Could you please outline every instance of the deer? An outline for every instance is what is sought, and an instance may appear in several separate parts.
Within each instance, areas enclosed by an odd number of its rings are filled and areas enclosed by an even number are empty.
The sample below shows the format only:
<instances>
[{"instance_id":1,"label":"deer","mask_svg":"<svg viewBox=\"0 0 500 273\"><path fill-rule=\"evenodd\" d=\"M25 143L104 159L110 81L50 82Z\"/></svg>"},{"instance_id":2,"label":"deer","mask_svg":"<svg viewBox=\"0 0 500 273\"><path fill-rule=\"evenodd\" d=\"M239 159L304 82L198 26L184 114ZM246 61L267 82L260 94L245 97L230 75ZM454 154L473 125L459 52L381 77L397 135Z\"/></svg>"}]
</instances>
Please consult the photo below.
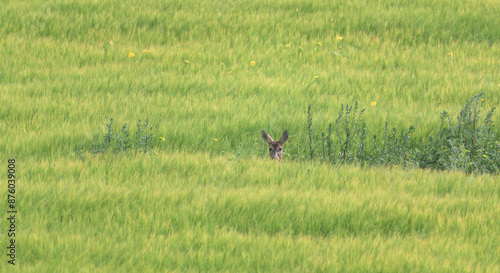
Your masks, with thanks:
<instances>
[{"instance_id":1,"label":"deer","mask_svg":"<svg viewBox=\"0 0 500 273\"><path fill-rule=\"evenodd\" d=\"M282 153L283 147L285 143L288 139L289 133L288 135L288 130L285 130L282 135L279 141L274 141L272 137L263 130L261 130L262 137L265 142L268 143L269 147L269 152L271 159L277 159L280 163L282 158Z\"/></svg>"}]
</instances>

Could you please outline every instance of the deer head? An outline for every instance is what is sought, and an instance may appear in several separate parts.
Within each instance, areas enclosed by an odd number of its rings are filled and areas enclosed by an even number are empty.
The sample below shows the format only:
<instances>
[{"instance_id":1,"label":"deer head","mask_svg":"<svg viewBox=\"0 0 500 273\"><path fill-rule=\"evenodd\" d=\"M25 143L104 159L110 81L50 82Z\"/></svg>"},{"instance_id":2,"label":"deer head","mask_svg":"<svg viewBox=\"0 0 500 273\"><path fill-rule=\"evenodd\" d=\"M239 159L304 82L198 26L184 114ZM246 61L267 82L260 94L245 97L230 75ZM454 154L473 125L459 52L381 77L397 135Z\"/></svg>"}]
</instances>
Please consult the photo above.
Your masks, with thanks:
<instances>
[{"instance_id":1,"label":"deer head","mask_svg":"<svg viewBox=\"0 0 500 273\"><path fill-rule=\"evenodd\" d=\"M272 137L263 130L261 130L262 136L265 142L267 142L269 146L269 152L271 159L279 159L277 160L281 162L282 156L282 151L284 144L288 139L288 130L285 130L282 135L279 141L274 141Z\"/></svg>"}]
</instances>

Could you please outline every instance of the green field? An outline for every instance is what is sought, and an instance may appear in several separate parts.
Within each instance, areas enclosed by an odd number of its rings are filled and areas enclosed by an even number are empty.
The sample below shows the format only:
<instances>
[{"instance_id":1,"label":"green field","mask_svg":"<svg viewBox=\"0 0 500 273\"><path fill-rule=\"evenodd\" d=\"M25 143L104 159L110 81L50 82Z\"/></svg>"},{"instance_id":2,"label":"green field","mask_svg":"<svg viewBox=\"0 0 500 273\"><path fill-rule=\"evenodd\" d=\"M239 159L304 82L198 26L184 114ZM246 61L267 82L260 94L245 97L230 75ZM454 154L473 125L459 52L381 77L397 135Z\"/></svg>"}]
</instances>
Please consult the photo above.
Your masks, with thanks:
<instances>
[{"instance_id":1,"label":"green field","mask_svg":"<svg viewBox=\"0 0 500 273\"><path fill-rule=\"evenodd\" d=\"M448 111L453 120L471 96L484 92L481 103L485 110L500 106L500 6L496 0L374 1L138 1L3 1L0 16L0 142L4 217L0 224L0 272L500 272L500 177L496 174L468 174L457 171L433 171L412 166L361 167L308 160L308 105L312 107L315 133L320 133L337 117L341 104L360 103L368 131L380 134L386 121L400 129L414 125L413 143L422 144L441 127L440 112ZM148 117L153 133L150 154L135 151L92 153L90 147L94 139L103 136L112 117L119 126L127 123L134 133L137 121ZM8 264L7 249L9 243L7 159L16 159L16 266ZM277 139L286 128L290 133L281 164L270 160L259 130L264 129ZM498 142L500 119L495 114L493 122ZM86 147L81 157L76 150L79 145Z\"/></svg>"}]
</instances>

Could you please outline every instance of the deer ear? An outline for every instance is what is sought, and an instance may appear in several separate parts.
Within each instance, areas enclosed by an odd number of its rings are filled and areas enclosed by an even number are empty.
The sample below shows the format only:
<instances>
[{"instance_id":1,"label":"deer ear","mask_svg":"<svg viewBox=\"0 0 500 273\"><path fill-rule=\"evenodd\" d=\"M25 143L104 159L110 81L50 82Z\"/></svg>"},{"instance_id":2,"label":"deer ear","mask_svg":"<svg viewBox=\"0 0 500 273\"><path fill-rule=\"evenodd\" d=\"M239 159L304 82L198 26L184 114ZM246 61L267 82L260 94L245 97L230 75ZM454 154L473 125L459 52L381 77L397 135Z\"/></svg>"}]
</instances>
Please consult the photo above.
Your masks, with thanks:
<instances>
[{"instance_id":1,"label":"deer ear","mask_svg":"<svg viewBox=\"0 0 500 273\"><path fill-rule=\"evenodd\" d=\"M288 130L285 130L282 135L279 141L282 145L288 140L288 135L289 137Z\"/></svg>"},{"instance_id":2,"label":"deer ear","mask_svg":"<svg viewBox=\"0 0 500 273\"><path fill-rule=\"evenodd\" d=\"M263 138L265 142L270 143L274 141L271 136L267 134L264 130L261 130L262 138Z\"/></svg>"}]
</instances>

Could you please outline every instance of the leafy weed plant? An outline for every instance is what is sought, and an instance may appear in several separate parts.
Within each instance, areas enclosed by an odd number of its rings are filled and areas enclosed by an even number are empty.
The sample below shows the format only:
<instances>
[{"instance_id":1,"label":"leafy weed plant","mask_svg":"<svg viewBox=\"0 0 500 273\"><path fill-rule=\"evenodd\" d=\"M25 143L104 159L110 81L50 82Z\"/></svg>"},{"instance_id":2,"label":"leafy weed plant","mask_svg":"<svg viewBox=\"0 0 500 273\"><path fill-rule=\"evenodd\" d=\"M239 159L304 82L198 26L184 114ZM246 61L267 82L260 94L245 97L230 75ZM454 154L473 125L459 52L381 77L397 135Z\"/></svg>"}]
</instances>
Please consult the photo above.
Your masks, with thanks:
<instances>
[{"instance_id":1,"label":"leafy weed plant","mask_svg":"<svg viewBox=\"0 0 500 273\"><path fill-rule=\"evenodd\" d=\"M109 123L106 124L106 132L104 136L96 136L90 145L86 145L82 144L78 145L75 152L77 156L81 161L85 161L85 152L88 151L93 155L110 153L115 154L132 150L136 153L140 152L144 154L148 153L153 156L153 142L154 144L153 129L149 123L149 117L147 117L143 123L141 119L139 119L136 124L136 129L135 133L131 134L127 122L118 130L114 124L115 120L111 118Z\"/></svg>"},{"instance_id":2,"label":"leafy weed plant","mask_svg":"<svg viewBox=\"0 0 500 273\"><path fill-rule=\"evenodd\" d=\"M488 111L484 117L482 117L481 97L483 93L474 96L469 102L467 102L454 122L446 111L441 112L441 127L439 132L433 137L429 137L429 140L423 148L416 150L418 154L418 163L421 167L425 167L435 169L442 169L463 170L467 172L485 172L498 173L500 168L500 147L496 133L493 127L492 118L496 108L494 107Z\"/></svg>"},{"instance_id":3,"label":"leafy weed plant","mask_svg":"<svg viewBox=\"0 0 500 273\"><path fill-rule=\"evenodd\" d=\"M357 102L352 106L342 104L337 118L334 123L330 123L326 135L323 131L317 136L313 136L311 105L308 109L308 130L310 154L311 160L313 160L313 139L319 139L318 157L333 164L338 163L344 164L351 163L362 165L377 166L405 167L412 166L443 170L459 170L467 172L498 173L500 169L500 147L492 119L495 107L488 111L483 118L481 103L482 93L471 98L461 110L454 123L445 110L441 114L441 129L433 135L429 136L428 141L409 141L416 129L412 126L406 129L391 128L386 120L382 135L373 134L371 141L366 142L367 128L362 115L365 109L359 110ZM425 143L423 146L414 143Z\"/></svg>"}]
</instances>

